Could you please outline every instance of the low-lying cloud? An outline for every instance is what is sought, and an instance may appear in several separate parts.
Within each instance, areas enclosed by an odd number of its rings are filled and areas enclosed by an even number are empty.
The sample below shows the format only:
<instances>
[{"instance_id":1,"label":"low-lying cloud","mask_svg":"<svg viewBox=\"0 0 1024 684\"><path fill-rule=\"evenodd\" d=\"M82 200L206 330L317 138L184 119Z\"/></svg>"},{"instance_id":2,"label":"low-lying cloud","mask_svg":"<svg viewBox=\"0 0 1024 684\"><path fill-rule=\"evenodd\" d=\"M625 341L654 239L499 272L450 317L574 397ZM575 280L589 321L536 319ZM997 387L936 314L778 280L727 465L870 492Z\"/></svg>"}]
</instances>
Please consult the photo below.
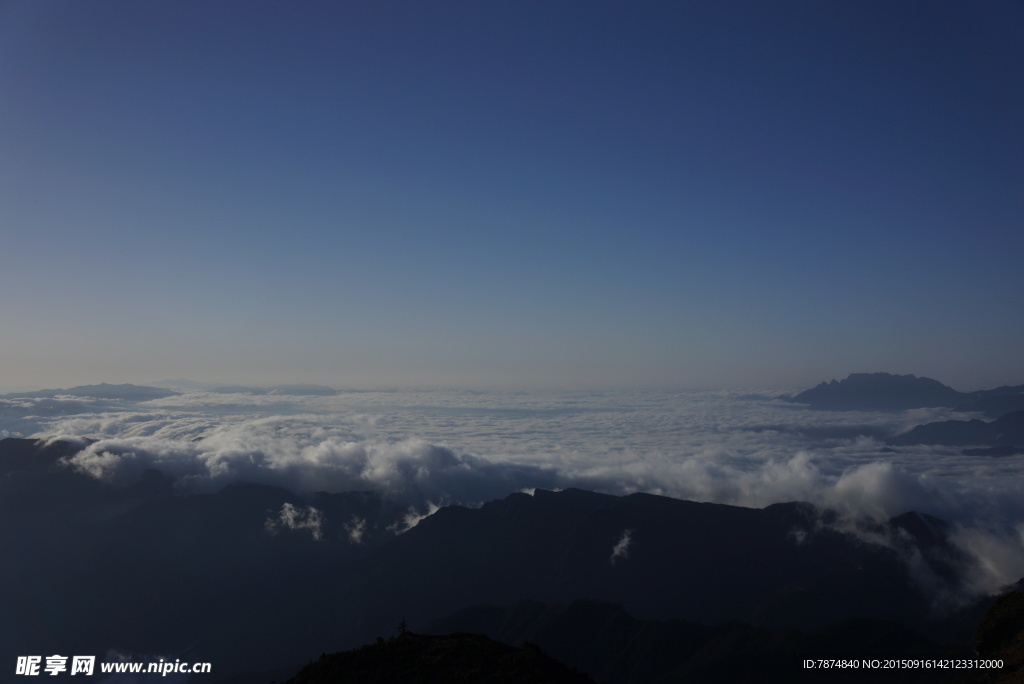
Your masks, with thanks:
<instances>
[{"instance_id":1,"label":"low-lying cloud","mask_svg":"<svg viewBox=\"0 0 1024 684\"><path fill-rule=\"evenodd\" d=\"M421 508L430 502L476 504L528 486L554 487L560 482L555 468L513 463L495 463L414 438L396 441L350 439L308 422L268 418L213 430L204 437L186 441L155 436L106 438L90 443L67 461L68 466L82 473L115 484L128 485L139 481L148 470L156 470L173 479L181 492L215 491L233 482L242 481L280 486L297 492L374 490L397 502Z\"/></svg>"},{"instance_id":2,"label":"low-lying cloud","mask_svg":"<svg viewBox=\"0 0 1024 684\"><path fill-rule=\"evenodd\" d=\"M613 547L609 560L613 566L618 560L628 558L629 550L631 544L632 530L626 529Z\"/></svg>"},{"instance_id":3,"label":"low-lying cloud","mask_svg":"<svg viewBox=\"0 0 1024 684\"><path fill-rule=\"evenodd\" d=\"M324 518L322 512L312 506L298 507L286 501L275 516L268 517L265 523L265 529L272 535L276 535L280 530L303 531L308 531L314 540L319 541L323 539L323 530Z\"/></svg>"},{"instance_id":4,"label":"low-lying cloud","mask_svg":"<svg viewBox=\"0 0 1024 684\"><path fill-rule=\"evenodd\" d=\"M35 417L38 437L76 439L84 448L67 462L69 467L115 484L133 484L154 468L172 479L182 492L214 491L236 480L276 485L296 492L374 490L409 508L407 528L440 504L476 505L517 491L577 487L619 494L646 492L687 499L756 507L787 501L806 501L856 516L885 519L913 509L955 522L960 546L978 561L972 585L984 591L1024 574L1024 544L1019 527L1024 517L1024 459L965 456L959 448L919 446L887 449L883 437L923 422L957 416L945 408L893 413L811 411L771 399L751 400L725 393L639 392L635 393L517 394L408 391L317 397L238 396L197 393L140 403L131 407L87 405L93 412ZM358 521L347 522L350 542L362 539Z\"/></svg>"}]
</instances>

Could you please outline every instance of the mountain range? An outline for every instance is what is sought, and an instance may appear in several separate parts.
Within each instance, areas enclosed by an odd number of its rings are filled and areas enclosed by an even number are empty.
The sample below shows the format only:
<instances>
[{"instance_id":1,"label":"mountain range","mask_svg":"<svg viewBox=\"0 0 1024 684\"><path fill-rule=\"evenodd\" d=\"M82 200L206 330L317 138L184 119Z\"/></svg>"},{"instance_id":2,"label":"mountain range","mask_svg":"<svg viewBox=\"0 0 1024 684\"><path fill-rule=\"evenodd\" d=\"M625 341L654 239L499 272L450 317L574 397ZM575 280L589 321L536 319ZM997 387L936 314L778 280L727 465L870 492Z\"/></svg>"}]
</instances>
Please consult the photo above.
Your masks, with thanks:
<instances>
[{"instance_id":1,"label":"mountain range","mask_svg":"<svg viewBox=\"0 0 1024 684\"><path fill-rule=\"evenodd\" d=\"M508 684L516 683L593 684L594 680L579 672L570 669L531 644L514 647L477 634L463 633L433 636L404 631L396 637L350 651L321 656L318 660L306 666L294 677L288 680L291 684L332 684L348 681L370 684L391 684L395 682L410 682L418 684Z\"/></svg>"},{"instance_id":2,"label":"mountain range","mask_svg":"<svg viewBox=\"0 0 1024 684\"><path fill-rule=\"evenodd\" d=\"M637 493L620 496L578 489L518 491L475 507L448 505L427 516L372 491L298 493L276 486L243 482L205 491L187 491L159 470L147 470L128 487L97 480L67 467L82 442L0 439L0 546L13 561L0 565L0 581L20 589L0 596L0 649L7 660L43 648L52 652L157 654L215 662L219 681L252 684L293 674L319 653L360 649L318 659L294 681L322 681L342 669L451 660L447 680L456 681L467 665L455 652L484 663L521 662L527 672L551 672L550 681L790 681L804 676L797 665L804 657L842 651L852 657L952 657L970 655L974 631L994 601L965 594L963 580L975 563L954 544L955 526L913 510L884 520L855 518L795 500L754 509ZM1010 411L1024 396L1024 385L963 394L928 378L861 373L802 392L791 400L820 409L898 410L929 405L975 411L990 419L929 422L896 435L874 425L871 436L896 448L925 444L964 446L971 455L1004 456L1018 453L1024 443L1024 411ZM173 389L102 384L26 393L37 415L78 410L67 396L138 402L173 395ZM314 386L222 387L223 392L323 394L335 391ZM857 437L862 426L790 426L818 439ZM984 632L988 651L1014 653L1005 618ZM951 681L950 673L934 672L892 681Z\"/></svg>"},{"instance_id":3,"label":"mountain range","mask_svg":"<svg viewBox=\"0 0 1024 684\"><path fill-rule=\"evenodd\" d=\"M1024 589L1016 588L993 602L977 628L973 649L930 640L894 623L865 619L844 621L812 632L760 628L736 621L711 626L681 621L643 621L633 618L617 605L582 599L565 606L524 601L508 607L482 606L468 608L428 625L426 635L410 633L401 625L398 637L377 638L376 643L341 653L323 654L288 680L286 684L316 684L341 681L392 682L498 682L526 684L536 682L698 682L713 684L752 681L783 684L822 677L804 666L809 655L828 653L856 663L859 667L831 669L827 676L830 682L882 681L921 684L957 681L963 684L1011 684L1020 681L1024 670ZM947 664L943 667L909 667L905 669L865 670L862 663L873 660L882 663L922 660ZM229 680L223 684L266 684L270 679L257 675ZM974 664L976 659L1000 665L990 669L951 668L952 663Z\"/></svg>"},{"instance_id":4,"label":"mountain range","mask_svg":"<svg viewBox=\"0 0 1024 684\"><path fill-rule=\"evenodd\" d=\"M62 395L106 399L136 401L145 401L177 395L177 391L162 388L129 384L117 384L99 383L101 384L77 386L65 389L61 388L9 393L2 396L11 397L51 398Z\"/></svg>"},{"instance_id":5,"label":"mountain range","mask_svg":"<svg viewBox=\"0 0 1024 684\"><path fill-rule=\"evenodd\" d=\"M976 419L967 421L953 420L934 422L916 426L908 431L890 438L888 442L895 445L935 444L955 446L972 445L982 445L1012 447L1016 445L1024 445L1024 411L1015 411L988 422Z\"/></svg>"},{"instance_id":6,"label":"mountain range","mask_svg":"<svg viewBox=\"0 0 1024 684\"><path fill-rule=\"evenodd\" d=\"M782 503L759 509L686 501L647 494L616 496L574 489L513 494L475 508L448 506L417 522L406 510L370 492L300 495L267 485L239 484L204 494L184 494L156 470L131 487L116 487L71 471L61 464L79 445L5 438L0 445L0 544L15 562L0 566L0 581L20 589L0 597L0 643L7 659L43 648L55 652L182 653L190 659L216 661L219 674L297 666L318 653L356 647L392 633L401 620L417 631L473 606L570 605L581 599L618 606L634 620L695 622L695 652L738 653L744 643L757 642L765 659L773 644L813 644L814 634L858 628L877 639L893 631L920 633L906 643L933 644L937 638L965 643L981 613L957 627L936 617L952 609L939 599L956 594L958 577L970 562L950 542L950 527L939 519L912 512L885 521L851 520L805 503ZM521 634L539 635L551 626L540 618L522 621ZM608 625L633 624L607 615ZM677 665L700 672L696 661ZM746 627L720 627L740 620Z\"/></svg>"},{"instance_id":7,"label":"mountain range","mask_svg":"<svg viewBox=\"0 0 1024 684\"><path fill-rule=\"evenodd\" d=\"M960 392L931 378L877 372L873 373L853 373L840 382L834 379L784 399L795 403L806 404L815 409L830 410L895 411L928 407L946 407L965 412L982 412L994 419L1016 410L1024 410L1024 385L1006 386L972 392Z\"/></svg>"}]
</instances>

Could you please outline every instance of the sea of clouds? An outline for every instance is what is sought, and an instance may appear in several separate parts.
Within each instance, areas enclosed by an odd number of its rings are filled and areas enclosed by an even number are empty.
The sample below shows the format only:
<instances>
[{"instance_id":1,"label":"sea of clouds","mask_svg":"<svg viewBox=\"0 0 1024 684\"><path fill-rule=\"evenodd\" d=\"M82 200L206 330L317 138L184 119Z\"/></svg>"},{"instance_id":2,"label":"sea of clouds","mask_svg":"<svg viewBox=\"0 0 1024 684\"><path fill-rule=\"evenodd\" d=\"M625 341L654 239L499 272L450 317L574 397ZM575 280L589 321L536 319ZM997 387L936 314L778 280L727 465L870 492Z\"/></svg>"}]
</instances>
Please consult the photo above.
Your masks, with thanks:
<instances>
[{"instance_id":1,"label":"sea of clouds","mask_svg":"<svg viewBox=\"0 0 1024 684\"><path fill-rule=\"evenodd\" d=\"M181 492L213 491L237 480L273 484L299 492L377 490L425 515L441 504L477 505L515 491L577 487L616 494L646 492L685 499L755 507L789 501L809 501L850 515L884 519L915 509L956 523L958 544L978 561L967 581L976 591L991 591L1024 575L1024 456L997 458L962 455L960 448L920 446L887 449L883 438L927 421L966 417L944 409L922 409L895 413L814 411L779 400L773 393L635 391L629 392L521 393L407 390L345 393L329 397L228 394L194 391L164 399L135 403L72 397L0 400L0 434L75 441L82 447L67 466L113 483L131 484L152 468L174 478Z\"/></svg>"}]
</instances>

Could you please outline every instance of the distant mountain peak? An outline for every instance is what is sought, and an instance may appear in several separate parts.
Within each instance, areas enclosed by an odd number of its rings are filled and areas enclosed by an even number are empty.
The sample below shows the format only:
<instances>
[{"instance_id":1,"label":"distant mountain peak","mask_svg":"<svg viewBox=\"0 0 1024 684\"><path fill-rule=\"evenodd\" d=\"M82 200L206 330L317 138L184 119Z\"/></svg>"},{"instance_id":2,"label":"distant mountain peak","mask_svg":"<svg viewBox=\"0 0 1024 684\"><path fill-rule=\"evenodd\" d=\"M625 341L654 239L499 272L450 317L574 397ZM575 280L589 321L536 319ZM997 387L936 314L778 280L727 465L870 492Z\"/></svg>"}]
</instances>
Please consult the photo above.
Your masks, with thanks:
<instances>
[{"instance_id":1,"label":"distant mountain peak","mask_svg":"<svg viewBox=\"0 0 1024 684\"><path fill-rule=\"evenodd\" d=\"M952 407L963 401L966 395L951 388L936 380L911 374L897 375L884 372L852 373L846 379L819 383L816 387L802 392L789 400L796 403L809 404L811 408L830 410L859 410L888 411L941 406Z\"/></svg>"}]
</instances>

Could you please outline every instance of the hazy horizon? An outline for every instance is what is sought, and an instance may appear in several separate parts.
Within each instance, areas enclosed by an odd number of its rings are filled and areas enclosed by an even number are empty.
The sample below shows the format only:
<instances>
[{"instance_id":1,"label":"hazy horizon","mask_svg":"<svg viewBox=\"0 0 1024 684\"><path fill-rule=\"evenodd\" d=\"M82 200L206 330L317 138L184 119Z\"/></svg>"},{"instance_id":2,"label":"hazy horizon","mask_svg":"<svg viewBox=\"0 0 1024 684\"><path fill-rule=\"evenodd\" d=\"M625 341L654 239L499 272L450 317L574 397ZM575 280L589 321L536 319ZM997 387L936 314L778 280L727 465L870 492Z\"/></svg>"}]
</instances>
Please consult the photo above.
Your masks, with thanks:
<instances>
[{"instance_id":1,"label":"hazy horizon","mask_svg":"<svg viewBox=\"0 0 1024 684\"><path fill-rule=\"evenodd\" d=\"M342 392L364 392L414 390L435 390L459 392L504 392L531 393L640 391L645 390L691 392L747 392L793 393L812 388L820 383L843 379L852 373L887 373L891 371L872 369L820 377L803 383L793 382L771 385L744 384L722 385L709 384L684 386L668 383L631 384L627 382L583 385L529 384L514 381L500 382L456 383L431 382L415 383L331 382L323 378L248 381L244 378L204 380L182 377L141 380L129 379L114 381L106 377L77 382L60 381L54 377L54 382L13 385L0 382L0 394L12 394L52 389L69 389L74 387L104 384L118 385L127 384L175 389L179 391L207 391L222 387L236 386L263 389L278 386L316 386ZM962 392L992 389L996 387L1022 385L1024 378L1004 378L983 384L961 385L952 384L938 377L932 377L921 374L892 372L891 375L914 375L918 377L929 377Z\"/></svg>"}]
</instances>

